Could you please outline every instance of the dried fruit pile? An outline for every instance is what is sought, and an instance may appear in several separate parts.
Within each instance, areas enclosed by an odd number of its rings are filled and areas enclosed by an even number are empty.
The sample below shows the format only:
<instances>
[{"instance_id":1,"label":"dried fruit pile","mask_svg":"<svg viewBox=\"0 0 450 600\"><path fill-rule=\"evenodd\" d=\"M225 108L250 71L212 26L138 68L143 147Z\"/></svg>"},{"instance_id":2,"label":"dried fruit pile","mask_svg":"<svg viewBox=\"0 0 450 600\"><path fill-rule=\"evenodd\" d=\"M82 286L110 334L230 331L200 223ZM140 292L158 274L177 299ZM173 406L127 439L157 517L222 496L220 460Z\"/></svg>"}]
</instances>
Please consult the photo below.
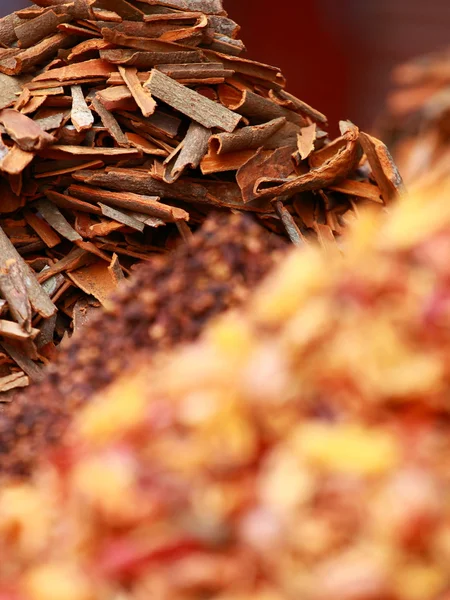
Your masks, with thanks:
<instances>
[{"instance_id":1,"label":"dried fruit pile","mask_svg":"<svg viewBox=\"0 0 450 600\"><path fill-rule=\"evenodd\" d=\"M450 76L450 49L442 52L418 58L397 68L393 74L394 89L388 99L387 112L380 124L380 134L392 150L404 178L409 183L424 187L439 183L450 175L450 94L449 90Z\"/></svg>"},{"instance_id":2,"label":"dried fruit pile","mask_svg":"<svg viewBox=\"0 0 450 600\"><path fill-rule=\"evenodd\" d=\"M0 587L6 600L122 598L137 600L152 597L183 599L301 598L305 600L433 600L446 597L450 589L450 486L449 482L450 310L450 207L447 192L438 202L410 199L397 206L388 221L365 215L347 241L347 259L314 250L294 251L255 295L245 311L220 318L198 342L174 354L146 363L133 375L128 373L80 413L64 451L60 448L49 463L39 469L31 483L6 487L0 494Z\"/></svg>"},{"instance_id":3,"label":"dried fruit pile","mask_svg":"<svg viewBox=\"0 0 450 600\"><path fill-rule=\"evenodd\" d=\"M104 312L85 304L75 316L76 323L80 319L83 330L64 346L46 373L44 379L13 398L0 414L0 474L27 475L39 460L47 445L59 443L63 433L80 408L97 392L119 377L123 371L138 362L140 353L148 357L155 352L171 349L175 345L195 339L211 318L242 303L254 287L276 263L287 244L278 236L268 233L249 218L241 215L218 215L209 218L188 243L169 254L143 266L108 302Z\"/></svg>"},{"instance_id":4,"label":"dried fruit pile","mask_svg":"<svg viewBox=\"0 0 450 600\"><path fill-rule=\"evenodd\" d=\"M289 237L297 244L310 235L325 244L333 244L358 203L367 201L382 206L395 196L402 183L385 146L348 123L341 123L342 136L332 141L327 137L325 116L285 91L285 81L279 69L239 57L245 45L238 38L239 26L227 17L220 0L36 0L32 6L0 20L0 311L0 392L42 378L42 363L53 359L56 345L69 335L92 296L101 303L137 262L171 250L180 238L187 239L212 209L249 211L268 229Z\"/></svg>"}]
</instances>

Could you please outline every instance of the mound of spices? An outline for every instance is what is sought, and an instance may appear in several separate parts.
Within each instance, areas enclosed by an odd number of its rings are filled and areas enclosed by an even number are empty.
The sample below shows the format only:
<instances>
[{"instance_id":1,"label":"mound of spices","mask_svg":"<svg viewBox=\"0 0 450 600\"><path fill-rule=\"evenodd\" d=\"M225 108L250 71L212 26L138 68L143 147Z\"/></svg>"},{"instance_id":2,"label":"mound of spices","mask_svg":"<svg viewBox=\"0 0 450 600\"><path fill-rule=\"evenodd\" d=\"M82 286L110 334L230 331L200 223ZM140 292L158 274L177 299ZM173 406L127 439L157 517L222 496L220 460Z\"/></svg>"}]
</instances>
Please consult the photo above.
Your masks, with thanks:
<instances>
[{"instance_id":1,"label":"mound of spices","mask_svg":"<svg viewBox=\"0 0 450 600\"><path fill-rule=\"evenodd\" d=\"M48 444L58 443L68 424L83 404L137 362L141 353L148 357L157 351L163 351L196 338L211 318L242 303L255 286L277 262L287 244L278 236L269 233L246 216L236 215L217 215L208 218L203 226L188 243L181 246L175 251L141 267L108 302L103 312L89 302L79 303L75 317L76 333L67 345L63 345L57 357L47 370L43 381L32 386L22 393L13 395L12 402L5 405L0 414L0 472L12 475L28 475Z\"/></svg>"},{"instance_id":2,"label":"mound of spices","mask_svg":"<svg viewBox=\"0 0 450 600\"><path fill-rule=\"evenodd\" d=\"M361 203L374 203L382 208L396 196L402 182L385 146L348 122L341 123L341 137L329 139L326 116L285 91L285 80L277 68L240 57L245 46L239 38L239 26L226 15L221 0L36 0L33 5L0 20L0 316L0 393L42 378L42 365L52 360L58 343L70 335L81 309L93 299L102 304L136 264L172 250L180 238L186 240L212 210L247 211L267 229L300 244L311 236L326 246L334 245L348 219Z\"/></svg>"},{"instance_id":3,"label":"mound of spices","mask_svg":"<svg viewBox=\"0 0 450 600\"><path fill-rule=\"evenodd\" d=\"M409 183L426 188L444 180L450 174L450 129L449 125L450 107L449 85L450 81L450 48L442 52L420 57L397 68L393 73L393 89L387 103L387 110L379 125L379 133L392 150L404 178Z\"/></svg>"},{"instance_id":4,"label":"mound of spices","mask_svg":"<svg viewBox=\"0 0 450 600\"><path fill-rule=\"evenodd\" d=\"M219 318L197 342L171 354L144 361L134 374L128 373L79 413L63 448L59 448L30 482L4 487L0 493L0 586L5 600L124 598L227 599L382 600L434 600L450 593L450 489L448 476L450 369L450 268L447 257L450 246L450 206L445 192L440 200L411 199L398 205L386 222L370 215L362 218L347 241L347 259L312 248L290 254L251 299L245 310Z\"/></svg>"}]
</instances>

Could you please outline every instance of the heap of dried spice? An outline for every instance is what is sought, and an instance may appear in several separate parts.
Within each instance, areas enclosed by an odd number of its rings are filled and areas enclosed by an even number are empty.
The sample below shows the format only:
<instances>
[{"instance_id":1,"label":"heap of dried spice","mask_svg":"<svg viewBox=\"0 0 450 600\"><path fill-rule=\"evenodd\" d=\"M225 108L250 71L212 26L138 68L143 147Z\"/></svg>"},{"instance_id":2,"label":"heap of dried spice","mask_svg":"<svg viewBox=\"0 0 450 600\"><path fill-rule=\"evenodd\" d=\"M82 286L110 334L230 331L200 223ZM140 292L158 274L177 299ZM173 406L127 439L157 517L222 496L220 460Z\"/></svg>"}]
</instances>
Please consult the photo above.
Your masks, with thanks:
<instances>
[{"instance_id":1,"label":"heap of dried spice","mask_svg":"<svg viewBox=\"0 0 450 600\"><path fill-rule=\"evenodd\" d=\"M149 598L237 600L259 598L267 600L437 600L450 594L450 494L449 473L450 439L450 265L450 208L447 191L440 200L412 199L400 203L387 221L370 215L362 217L347 241L347 257L327 254L317 249L295 250L255 293L245 310L218 319L197 342L174 353L143 362L141 368L118 381L79 414L66 441L28 483L6 486L0 494L0 587L4 600L95 599L143 600Z\"/></svg>"},{"instance_id":2,"label":"heap of dried spice","mask_svg":"<svg viewBox=\"0 0 450 600\"><path fill-rule=\"evenodd\" d=\"M450 173L450 48L442 52L420 57L397 68L393 73L393 89L387 103L387 111L380 122L379 133L391 148L404 178L409 183L423 187L434 185L448 177Z\"/></svg>"},{"instance_id":3,"label":"heap of dried spice","mask_svg":"<svg viewBox=\"0 0 450 600\"><path fill-rule=\"evenodd\" d=\"M227 17L220 0L35 0L34 5L0 20L0 393L42 378L42 365L53 359L57 345L71 334L78 315L93 298L101 304L138 262L172 250L179 239L186 240L212 210L247 211L268 230L287 236L298 245L307 237L317 237L322 244L332 245L358 204L369 202L383 207L396 196L402 182L385 146L347 122L341 123L341 137L330 140L325 116L285 91L285 80L277 68L240 57L244 48L237 24Z\"/></svg>"},{"instance_id":4,"label":"heap of dried spice","mask_svg":"<svg viewBox=\"0 0 450 600\"><path fill-rule=\"evenodd\" d=\"M67 345L63 345L55 360L47 370L44 379L19 394L10 392L10 404L5 405L0 415L0 473L18 476L29 475L47 446L58 444L67 426L80 409L94 394L121 376L124 370L137 363L142 352L148 357L157 351L167 350L181 343L195 339L211 318L230 308L236 307L246 299L249 293L277 262L287 244L278 236L270 234L253 222L249 217L240 215L217 215L208 218L203 226L190 241L173 252L141 267L118 292L109 299L104 311L99 310L88 300L81 304L73 316L77 332Z\"/></svg>"}]
</instances>

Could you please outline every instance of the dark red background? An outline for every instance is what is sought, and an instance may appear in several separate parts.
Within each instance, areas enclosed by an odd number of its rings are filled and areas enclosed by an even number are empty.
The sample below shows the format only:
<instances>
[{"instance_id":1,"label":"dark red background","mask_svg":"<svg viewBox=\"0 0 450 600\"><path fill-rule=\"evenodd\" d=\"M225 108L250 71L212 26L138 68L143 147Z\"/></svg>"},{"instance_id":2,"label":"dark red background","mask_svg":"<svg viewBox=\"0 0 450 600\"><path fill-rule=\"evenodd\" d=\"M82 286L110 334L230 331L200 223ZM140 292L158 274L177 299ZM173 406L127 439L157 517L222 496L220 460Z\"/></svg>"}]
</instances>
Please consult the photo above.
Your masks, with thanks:
<instances>
[{"instance_id":1,"label":"dark red background","mask_svg":"<svg viewBox=\"0 0 450 600\"><path fill-rule=\"evenodd\" d=\"M247 45L249 57L281 67L288 78L289 90L327 114L331 123L335 125L339 119L349 118L368 128L382 109L383 99L388 87L389 72L393 65L409 57L450 44L450 0L223 0L229 15L242 25L242 38ZM0 0L0 16L29 4L26 0Z\"/></svg>"}]
</instances>

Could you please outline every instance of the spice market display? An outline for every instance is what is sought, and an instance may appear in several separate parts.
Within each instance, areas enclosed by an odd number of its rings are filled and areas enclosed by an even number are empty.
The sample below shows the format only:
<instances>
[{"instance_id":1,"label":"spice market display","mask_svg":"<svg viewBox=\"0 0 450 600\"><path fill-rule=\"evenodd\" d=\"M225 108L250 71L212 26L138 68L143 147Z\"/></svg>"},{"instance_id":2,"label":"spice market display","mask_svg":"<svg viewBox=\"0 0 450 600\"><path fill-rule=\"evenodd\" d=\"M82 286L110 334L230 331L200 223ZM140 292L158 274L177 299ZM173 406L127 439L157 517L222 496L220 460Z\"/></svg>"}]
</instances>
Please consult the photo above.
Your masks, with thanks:
<instances>
[{"instance_id":1,"label":"spice market display","mask_svg":"<svg viewBox=\"0 0 450 600\"><path fill-rule=\"evenodd\" d=\"M78 414L64 445L36 470L31 481L3 486L0 496L0 586L5 600L60 600L174 598L348 600L434 600L446 598L450 590L450 488L448 475L450 370L449 297L450 208L447 189L440 198L407 198L393 208L390 218L364 214L346 240L346 258L314 247L292 251L253 295L245 309L223 316L208 327L200 340L177 351L147 360L117 381Z\"/></svg>"},{"instance_id":2,"label":"spice market display","mask_svg":"<svg viewBox=\"0 0 450 600\"><path fill-rule=\"evenodd\" d=\"M449 126L450 104L450 48L446 50L417 58L396 68L393 73L393 89L387 101L386 111L380 120L378 131L393 153L397 164L408 185L412 185L426 189L448 178L450 171L450 130Z\"/></svg>"},{"instance_id":3,"label":"spice market display","mask_svg":"<svg viewBox=\"0 0 450 600\"><path fill-rule=\"evenodd\" d=\"M68 425L79 410L94 394L118 378L126 369L139 362L139 357L143 352L147 358L156 351L166 351L179 344L195 339L213 317L244 302L250 292L278 261L288 245L281 237L268 233L247 216L223 214L209 217L192 239L173 252L143 266L109 300L103 312L88 301L80 305L74 315L76 333L68 344L64 344L42 380L18 394L10 391L13 396L0 413L0 475L28 476L48 448L59 443Z\"/></svg>"},{"instance_id":4,"label":"spice market display","mask_svg":"<svg viewBox=\"0 0 450 600\"><path fill-rule=\"evenodd\" d=\"M346 224L366 202L384 209L402 190L401 178L385 145L347 121L341 122L341 135L335 139L328 137L326 116L285 91L285 80L277 68L240 57L245 48L239 37L239 26L227 16L220 0L36 0L32 6L0 19L0 394L42 380L44 366L54 360L56 347L71 335L83 306L96 301L103 305L116 286L142 261L153 261L157 255L169 252L181 241L186 241L212 211L246 211L266 229L300 244L312 237L328 248L336 245Z\"/></svg>"}]
</instances>

